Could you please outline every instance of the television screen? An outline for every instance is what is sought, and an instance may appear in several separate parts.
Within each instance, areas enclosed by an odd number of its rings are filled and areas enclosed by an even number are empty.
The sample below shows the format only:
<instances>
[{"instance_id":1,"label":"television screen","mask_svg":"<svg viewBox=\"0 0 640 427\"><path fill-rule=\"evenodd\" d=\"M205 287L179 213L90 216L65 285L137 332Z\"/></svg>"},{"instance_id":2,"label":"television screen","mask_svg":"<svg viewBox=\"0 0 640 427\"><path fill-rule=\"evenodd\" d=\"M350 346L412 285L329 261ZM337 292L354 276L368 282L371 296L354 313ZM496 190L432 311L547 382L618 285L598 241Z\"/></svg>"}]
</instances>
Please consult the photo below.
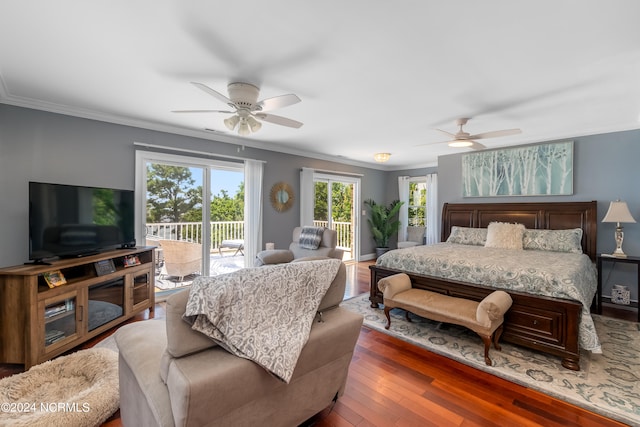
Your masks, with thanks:
<instances>
[{"instance_id":1,"label":"television screen","mask_svg":"<svg viewBox=\"0 0 640 427\"><path fill-rule=\"evenodd\" d=\"M30 247L29 260L40 260L53 257L80 256L105 250L135 245L134 222L134 191L80 186L29 182L29 219Z\"/></svg>"}]
</instances>

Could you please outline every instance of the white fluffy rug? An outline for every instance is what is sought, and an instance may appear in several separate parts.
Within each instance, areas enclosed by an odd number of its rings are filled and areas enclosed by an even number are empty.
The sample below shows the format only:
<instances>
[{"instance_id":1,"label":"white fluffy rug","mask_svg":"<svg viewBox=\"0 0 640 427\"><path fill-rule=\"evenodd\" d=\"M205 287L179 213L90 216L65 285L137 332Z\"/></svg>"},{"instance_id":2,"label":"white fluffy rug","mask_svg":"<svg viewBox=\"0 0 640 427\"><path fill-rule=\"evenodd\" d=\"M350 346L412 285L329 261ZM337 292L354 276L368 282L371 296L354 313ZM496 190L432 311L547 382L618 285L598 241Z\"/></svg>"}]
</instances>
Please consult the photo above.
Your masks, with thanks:
<instances>
[{"instance_id":1,"label":"white fluffy rug","mask_svg":"<svg viewBox=\"0 0 640 427\"><path fill-rule=\"evenodd\" d=\"M85 426L90 427L102 424L106 420L119 408L118 369L118 353L106 348L93 348L83 350L34 366L26 372L8 377L0 380L0 426L11 426L48 427L52 426L77 427Z\"/></svg>"}]
</instances>

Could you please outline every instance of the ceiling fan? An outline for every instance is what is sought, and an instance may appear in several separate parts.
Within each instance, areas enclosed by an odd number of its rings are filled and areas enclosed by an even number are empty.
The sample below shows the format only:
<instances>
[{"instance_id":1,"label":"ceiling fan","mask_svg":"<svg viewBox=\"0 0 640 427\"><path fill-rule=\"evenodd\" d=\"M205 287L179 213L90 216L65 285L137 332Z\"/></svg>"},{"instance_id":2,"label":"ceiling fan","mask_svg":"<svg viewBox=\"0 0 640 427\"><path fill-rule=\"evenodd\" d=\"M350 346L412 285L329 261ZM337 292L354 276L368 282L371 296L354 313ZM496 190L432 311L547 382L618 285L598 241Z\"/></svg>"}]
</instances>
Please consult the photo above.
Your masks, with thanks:
<instances>
[{"instance_id":1,"label":"ceiling fan","mask_svg":"<svg viewBox=\"0 0 640 427\"><path fill-rule=\"evenodd\" d=\"M235 82L228 84L228 97L201 83L191 82L193 85L217 99L227 104L232 110L174 110L173 113L217 113L234 114L224 120L225 126L232 131L236 129L239 135L246 136L259 130L262 125L261 121L294 128L299 128L304 124L299 121L276 115L266 113L266 112L301 102L300 98L294 94L288 94L269 98L258 101L259 88L249 83Z\"/></svg>"},{"instance_id":2,"label":"ceiling fan","mask_svg":"<svg viewBox=\"0 0 640 427\"><path fill-rule=\"evenodd\" d=\"M508 129L488 132L472 135L467 132L463 131L463 126L468 122L469 118L461 118L456 120L456 123L459 127L459 131L455 134L439 129L435 129L453 138L452 140L437 142L436 143L422 144L423 145L429 145L433 144L446 143L451 147L467 147L478 150L484 149L487 147L482 144L477 142L476 140L520 134L522 131L519 129Z\"/></svg>"}]
</instances>

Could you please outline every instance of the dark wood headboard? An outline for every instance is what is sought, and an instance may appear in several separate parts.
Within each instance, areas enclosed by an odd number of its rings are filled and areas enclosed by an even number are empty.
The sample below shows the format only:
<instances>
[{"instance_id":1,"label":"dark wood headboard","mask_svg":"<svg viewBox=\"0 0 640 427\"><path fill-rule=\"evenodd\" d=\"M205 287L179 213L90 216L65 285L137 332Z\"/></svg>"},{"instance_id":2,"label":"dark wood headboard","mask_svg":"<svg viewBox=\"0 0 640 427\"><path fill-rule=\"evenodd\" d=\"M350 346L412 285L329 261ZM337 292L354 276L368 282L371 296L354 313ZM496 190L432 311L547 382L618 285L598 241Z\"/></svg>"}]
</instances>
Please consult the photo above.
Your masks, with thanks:
<instances>
[{"instance_id":1,"label":"dark wood headboard","mask_svg":"<svg viewBox=\"0 0 640 427\"><path fill-rule=\"evenodd\" d=\"M590 202L562 202L520 203L465 203L457 204L445 203L443 207L442 218L441 241L445 241L449 236L452 226L472 227L485 228L493 221L524 224L527 229L560 229L583 228L582 244L583 250L594 262L596 257L597 219L597 201Z\"/></svg>"}]
</instances>

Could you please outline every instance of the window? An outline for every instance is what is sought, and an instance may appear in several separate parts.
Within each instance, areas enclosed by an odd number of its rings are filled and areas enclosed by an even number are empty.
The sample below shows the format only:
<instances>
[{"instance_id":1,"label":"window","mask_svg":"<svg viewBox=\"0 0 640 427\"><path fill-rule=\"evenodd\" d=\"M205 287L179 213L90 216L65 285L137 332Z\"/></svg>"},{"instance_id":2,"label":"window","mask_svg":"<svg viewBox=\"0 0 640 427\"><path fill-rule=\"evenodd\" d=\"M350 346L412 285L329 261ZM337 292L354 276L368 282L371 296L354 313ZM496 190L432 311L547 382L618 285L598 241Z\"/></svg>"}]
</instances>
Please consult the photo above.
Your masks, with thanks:
<instances>
[{"instance_id":1,"label":"window","mask_svg":"<svg viewBox=\"0 0 640 427\"><path fill-rule=\"evenodd\" d=\"M426 179L422 178L412 178L409 182L409 197L407 205L408 205L408 225L413 226L424 226L425 222L427 189Z\"/></svg>"}]
</instances>

